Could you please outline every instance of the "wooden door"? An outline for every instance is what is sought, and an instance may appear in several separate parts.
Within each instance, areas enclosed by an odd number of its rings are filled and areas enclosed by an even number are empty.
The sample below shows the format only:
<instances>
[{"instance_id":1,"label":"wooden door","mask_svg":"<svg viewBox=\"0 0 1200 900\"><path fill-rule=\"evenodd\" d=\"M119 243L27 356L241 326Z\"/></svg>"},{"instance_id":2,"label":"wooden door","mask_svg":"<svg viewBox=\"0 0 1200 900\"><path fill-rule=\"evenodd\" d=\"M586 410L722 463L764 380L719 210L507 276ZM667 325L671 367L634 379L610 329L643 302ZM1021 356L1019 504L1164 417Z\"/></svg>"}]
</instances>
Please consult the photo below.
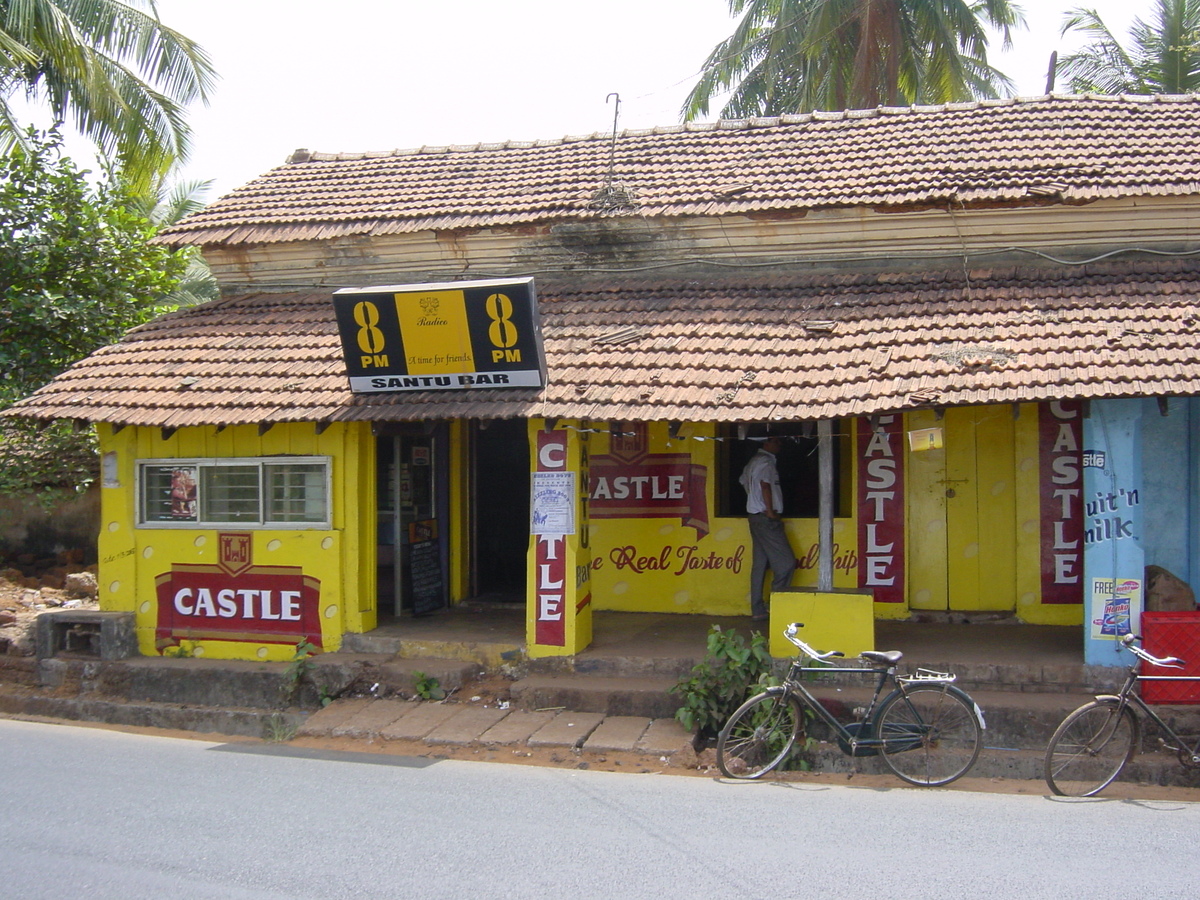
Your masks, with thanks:
<instances>
[{"instance_id":1,"label":"wooden door","mask_svg":"<svg viewBox=\"0 0 1200 900\"><path fill-rule=\"evenodd\" d=\"M907 428L942 427L943 448L908 453L909 486L909 607L918 610L1015 610L1017 586L1016 423L1009 406L949 409L939 421L931 411L909 414Z\"/></svg>"}]
</instances>

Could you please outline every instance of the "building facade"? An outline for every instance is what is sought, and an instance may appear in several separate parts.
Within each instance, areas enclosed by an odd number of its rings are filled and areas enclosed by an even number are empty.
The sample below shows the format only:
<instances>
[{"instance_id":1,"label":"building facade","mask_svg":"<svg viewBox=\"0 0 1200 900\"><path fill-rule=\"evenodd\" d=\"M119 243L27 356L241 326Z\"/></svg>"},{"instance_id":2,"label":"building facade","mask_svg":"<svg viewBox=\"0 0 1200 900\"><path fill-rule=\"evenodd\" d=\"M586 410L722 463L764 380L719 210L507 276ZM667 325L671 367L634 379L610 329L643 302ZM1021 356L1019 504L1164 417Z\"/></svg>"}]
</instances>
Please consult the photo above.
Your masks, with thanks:
<instances>
[{"instance_id":1,"label":"building facade","mask_svg":"<svg viewBox=\"0 0 1200 900\"><path fill-rule=\"evenodd\" d=\"M1196 335L1200 330L1200 242L1191 225L1199 209L1200 102L1197 98L1055 98L791 117L554 141L331 156L305 152L168 231L167 242L200 245L225 288L222 300L162 317L76 365L10 413L96 422L102 451L101 606L136 612L141 652L285 660L301 639L331 651L349 634L464 602L525 604L530 655L572 655L590 644L595 609L719 616L748 614L750 543L738 473L761 436L782 434L786 526L797 557L794 588L867 597L875 616L898 619L996 613L1030 624L1080 626L1087 661L1105 662L1148 598L1147 565L1189 583L1197 556ZM533 279L546 366L544 385L354 392L332 303L335 290L369 288L383 296L426 283L469 285L479 280ZM383 354L363 317L364 353Z\"/></svg>"}]
</instances>

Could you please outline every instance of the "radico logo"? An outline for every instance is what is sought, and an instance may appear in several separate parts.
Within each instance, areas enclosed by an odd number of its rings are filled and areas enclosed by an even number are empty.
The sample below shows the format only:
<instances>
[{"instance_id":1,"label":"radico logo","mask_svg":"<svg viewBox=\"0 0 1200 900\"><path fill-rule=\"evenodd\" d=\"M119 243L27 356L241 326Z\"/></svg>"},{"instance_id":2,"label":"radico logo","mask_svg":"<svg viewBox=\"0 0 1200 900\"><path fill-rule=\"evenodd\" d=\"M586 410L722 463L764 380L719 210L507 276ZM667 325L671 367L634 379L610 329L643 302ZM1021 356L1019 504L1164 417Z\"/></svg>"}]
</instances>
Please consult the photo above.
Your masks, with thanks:
<instances>
[{"instance_id":1,"label":"radico logo","mask_svg":"<svg viewBox=\"0 0 1200 900\"><path fill-rule=\"evenodd\" d=\"M420 299L419 304L425 314L418 319L418 324L422 326L443 326L448 324L447 320L439 315L440 301L436 298L429 297Z\"/></svg>"}]
</instances>

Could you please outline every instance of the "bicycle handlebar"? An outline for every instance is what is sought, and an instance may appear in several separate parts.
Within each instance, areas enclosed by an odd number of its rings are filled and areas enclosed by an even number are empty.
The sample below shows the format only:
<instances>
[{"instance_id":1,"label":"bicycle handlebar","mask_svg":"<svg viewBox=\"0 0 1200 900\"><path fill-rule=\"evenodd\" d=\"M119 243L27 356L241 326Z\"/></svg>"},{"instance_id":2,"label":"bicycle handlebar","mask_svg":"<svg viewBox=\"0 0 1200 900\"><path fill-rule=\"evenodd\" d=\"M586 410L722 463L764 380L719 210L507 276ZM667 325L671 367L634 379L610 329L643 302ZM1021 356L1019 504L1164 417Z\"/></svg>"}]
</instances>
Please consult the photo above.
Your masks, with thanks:
<instances>
[{"instance_id":1,"label":"bicycle handlebar","mask_svg":"<svg viewBox=\"0 0 1200 900\"><path fill-rule=\"evenodd\" d=\"M843 651L830 651L823 653L817 651L796 636L799 629L803 627L803 623L793 622L786 627L784 633L785 638L799 648L802 653L816 660L823 661L834 658L844 657Z\"/></svg>"},{"instance_id":2,"label":"bicycle handlebar","mask_svg":"<svg viewBox=\"0 0 1200 900\"><path fill-rule=\"evenodd\" d=\"M1154 656L1136 643L1142 640L1142 637L1128 632L1121 639L1122 646L1140 659L1153 665L1165 667L1184 668L1185 661L1177 657L1171 656L1160 658Z\"/></svg>"}]
</instances>

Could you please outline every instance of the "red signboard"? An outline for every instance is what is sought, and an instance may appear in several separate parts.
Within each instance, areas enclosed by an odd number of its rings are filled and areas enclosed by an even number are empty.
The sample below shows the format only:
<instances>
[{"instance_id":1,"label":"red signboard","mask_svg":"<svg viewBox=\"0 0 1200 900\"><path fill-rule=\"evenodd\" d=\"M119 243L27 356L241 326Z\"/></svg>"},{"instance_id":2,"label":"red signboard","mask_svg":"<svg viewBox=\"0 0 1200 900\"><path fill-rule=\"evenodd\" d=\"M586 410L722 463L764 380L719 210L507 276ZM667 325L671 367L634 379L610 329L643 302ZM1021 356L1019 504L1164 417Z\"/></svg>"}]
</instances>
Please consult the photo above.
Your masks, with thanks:
<instances>
[{"instance_id":1,"label":"red signboard","mask_svg":"<svg viewBox=\"0 0 1200 900\"><path fill-rule=\"evenodd\" d=\"M566 646L566 619L565 610L567 599L566 576L566 536L561 534L538 534L535 539L536 593L535 624L535 643L548 646ZM537 471L567 472L567 437L564 431L540 431L537 440Z\"/></svg>"},{"instance_id":2,"label":"red signboard","mask_svg":"<svg viewBox=\"0 0 1200 900\"><path fill-rule=\"evenodd\" d=\"M1039 418L1041 577L1042 604L1083 603L1083 513L1082 406L1077 400L1039 404Z\"/></svg>"},{"instance_id":3,"label":"red signboard","mask_svg":"<svg viewBox=\"0 0 1200 900\"><path fill-rule=\"evenodd\" d=\"M160 648L186 640L215 640L296 644L303 638L321 648L320 602L320 581L304 574L300 567L252 565L250 534L220 534L218 540L219 564L177 564L156 579L158 610L156 642Z\"/></svg>"},{"instance_id":4,"label":"red signboard","mask_svg":"<svg viewBox=\"0 0 1200 900\"><path fill-rule=\"evenodd\" d=\"M903 603L905 595L904 492L903 421L900 415L878 416L873 430L870 420L861 419L857 428L859 564L859 587L872 589L875 602Z\"/></svg>"}]
</instances>

